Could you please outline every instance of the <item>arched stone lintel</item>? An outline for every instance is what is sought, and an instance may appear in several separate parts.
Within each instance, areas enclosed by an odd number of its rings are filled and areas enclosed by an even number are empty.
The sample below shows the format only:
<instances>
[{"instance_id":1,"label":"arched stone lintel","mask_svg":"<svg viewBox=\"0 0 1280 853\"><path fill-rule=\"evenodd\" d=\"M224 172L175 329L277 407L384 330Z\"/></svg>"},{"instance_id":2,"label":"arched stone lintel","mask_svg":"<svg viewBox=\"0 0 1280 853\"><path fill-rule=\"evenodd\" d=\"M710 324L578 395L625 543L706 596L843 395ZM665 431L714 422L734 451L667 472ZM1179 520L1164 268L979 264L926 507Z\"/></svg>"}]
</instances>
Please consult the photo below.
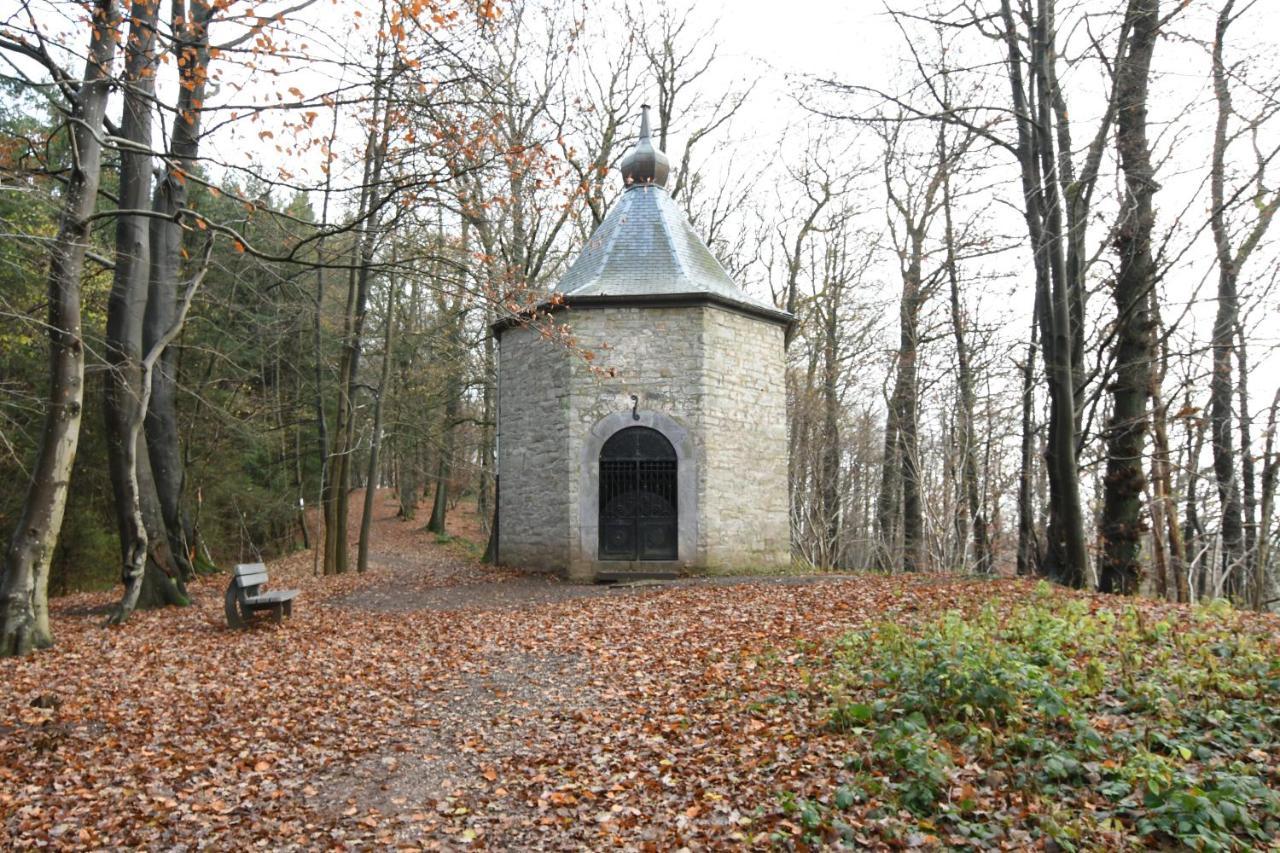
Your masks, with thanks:
<instances>
[{"instance_id":1,"label":"arched stone lintel","mask_svg":"<svg viewBox=\"0 0 1280 853\"><path fill-rule=\"evenodd\" d=\"M590 580L600 567L634 567L641 570L647 565L672 565L668 563L599 561L599 456L605 442L620 430L636 426L647 427L661 433L671 444L677 456L677 566L687 566L695 563L698 538L697 449L690 431L675 418L659 411L637 411L638 419L629 409L611 414L594 423L582 442L579 491L579 538L577 559L571 560L570 577L576 580Z\"/></svg>"}]
</instances>

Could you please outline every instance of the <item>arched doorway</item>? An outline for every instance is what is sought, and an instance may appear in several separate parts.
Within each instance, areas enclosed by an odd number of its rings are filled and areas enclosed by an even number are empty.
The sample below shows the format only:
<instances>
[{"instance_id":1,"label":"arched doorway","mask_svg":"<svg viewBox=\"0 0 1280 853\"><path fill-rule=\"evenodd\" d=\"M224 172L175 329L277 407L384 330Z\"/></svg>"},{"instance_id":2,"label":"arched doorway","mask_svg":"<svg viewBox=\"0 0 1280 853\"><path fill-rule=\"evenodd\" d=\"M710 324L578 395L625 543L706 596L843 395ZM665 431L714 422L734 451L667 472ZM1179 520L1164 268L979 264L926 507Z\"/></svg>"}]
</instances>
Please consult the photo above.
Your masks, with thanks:
<instances>
[{"instance_id":1,"label":"arched doorway","mask_svg":"<svg viewBox=\"0 0 1280 853\"><path fill-rule=\"evenodd\" d=\"M611 436L601 449L599 459L599 536L598 559L608 561L670 561L678 558L677 454L669 440L655 429L638 426L624 429Z\"/></svg>"}]
</instances>

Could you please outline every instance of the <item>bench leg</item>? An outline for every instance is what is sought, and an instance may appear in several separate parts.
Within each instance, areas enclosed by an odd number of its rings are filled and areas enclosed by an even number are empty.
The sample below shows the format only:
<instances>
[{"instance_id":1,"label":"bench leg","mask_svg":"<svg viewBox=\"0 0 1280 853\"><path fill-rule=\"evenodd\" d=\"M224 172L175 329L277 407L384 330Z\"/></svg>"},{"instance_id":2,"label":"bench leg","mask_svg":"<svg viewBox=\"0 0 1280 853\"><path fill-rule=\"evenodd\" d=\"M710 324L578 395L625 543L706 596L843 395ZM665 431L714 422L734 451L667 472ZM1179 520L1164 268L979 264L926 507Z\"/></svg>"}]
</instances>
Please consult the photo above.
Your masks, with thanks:
<instances>
[{"instance_id":1,"label":"bench leg","mask_svg":"<svg viewBox=\"0 0 1280 853\"><path fill-rule=\"evenodd\" d=\"M224 609L228 626L234 629L248 628L246 617L249 613L241 607L234 579L225 594Z\"/></svg>"},{"instance_id":2,"label":"bench leg","mask_svg":"<svg viewBox=\"0 0 1280 853\"><path fill-rule=\"evenodd\" d=\"M292 600L284 601L284 615L291 618L292 614Z\"/></svg>"},{"instance_id":3,"label":"bench leg","mask_svg":"<svg viewBox=\"0 0 1280 853\"><path fill-rule=\"evenodd\" d=\"M273 609L273 617L276 624L281 624L283 620L284 608L283 603L277 603Z\"/></svg>"}]
</instances>

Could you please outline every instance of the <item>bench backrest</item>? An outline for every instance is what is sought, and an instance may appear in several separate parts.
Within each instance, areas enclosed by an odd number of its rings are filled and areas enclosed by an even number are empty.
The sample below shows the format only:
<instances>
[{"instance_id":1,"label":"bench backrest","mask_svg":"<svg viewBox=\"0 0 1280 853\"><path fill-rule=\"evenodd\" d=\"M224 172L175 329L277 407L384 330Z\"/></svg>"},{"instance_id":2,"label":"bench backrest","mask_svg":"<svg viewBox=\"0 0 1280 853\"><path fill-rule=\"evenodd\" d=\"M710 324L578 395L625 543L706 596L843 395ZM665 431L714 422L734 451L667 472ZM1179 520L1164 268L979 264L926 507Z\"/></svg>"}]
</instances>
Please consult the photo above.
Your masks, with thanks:
<instances>
[{"instance_id":1,"label":"bench backrest","mask_svg":"<svg viewBox=\"0 0 1280 853\"><path fill-rule=\"evenodd\" d=\"M237 564L234 571L236 584L248 594L254 594L260 586L268 581L268 575L264 563L253 563L251 564Z\"/></svg>"}]
</instances>

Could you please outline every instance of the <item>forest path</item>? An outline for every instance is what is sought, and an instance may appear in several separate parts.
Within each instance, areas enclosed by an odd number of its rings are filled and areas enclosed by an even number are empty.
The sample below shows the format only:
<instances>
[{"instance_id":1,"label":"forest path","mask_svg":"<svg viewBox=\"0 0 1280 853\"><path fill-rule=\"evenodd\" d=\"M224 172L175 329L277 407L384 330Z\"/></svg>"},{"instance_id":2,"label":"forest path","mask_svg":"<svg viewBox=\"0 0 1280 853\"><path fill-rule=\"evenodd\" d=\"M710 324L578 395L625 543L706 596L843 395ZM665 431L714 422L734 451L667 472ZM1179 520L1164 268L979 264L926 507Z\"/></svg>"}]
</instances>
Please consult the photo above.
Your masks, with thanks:
<instances>
[{"instance_id":1,"label":"forest path","mask_svg":"<svg viewBox=\"0 0 1280 853\"><path fill-rule=\"evenodd\" d=\"M453 630L481 641L455 662L455 670L411 688L413 711L391 742L356 760L340 762L308 788L308 806L331 818L373 815L382 833L379 842L413 845L463 838L502 848L543 847L572 827L578 843L599 844L598 827L646 825L640 809L609 802L630 784L609 790L580 777L581 768L560 779L541 770L569 759L585 762L589 770L636 776L623 770L636 753L619 734L625 719L655 748L656 718L678 718L682 705L675 697L705 679L704 660L721 635L752 626L751 637L785 636L814 609L803 601L833 600L820 590L849 584L850 576L715 577L615 586L574 584L549 576L484 565L475 558L485 543L473 513L464 508L450 514L448 540L424 530L430 507L421 507L415 521L399 519L396 498L389 492L376 497L368 582L326 603L391 621L411 614L440 614ZM775 588L772 601L754 616L743 614L740 601L765 588ZM719 816L719 830L730 830L742 816L736 811ZM689 824L690 801L666 817ZM658 754L646 770L659 773L673 762ZM665 836L656 826L641 833L649 842ZM579 812L594 809L585 823Z\"/></svg>"},{"instance_id":2,"label":"forest path","mask_svg":"<svg viewBox=\"0 0 1280 853\"><path fill-rule=\"evenodd\" d=\"M727 586L742 584L804 585L854 579L856 575L814 574L711 576L607 585L571 583L549 574L525 572L482 564L475 558L485 548L485 536L471 507L459 507L447 516L448 541L444 541L424 528L430 505L421 506L414 522L399 518L397 498L388 490L375 499L374 526L369 558L371 567L388 573L387 582L365 586L333 603L372 611L454 610L499 610L536 606L584 598L609 598L684 587ZM358 516L352 518L351 540L358 536Z\"/></svg>"},{"instance_id":3,"label":"forest path","mask_svg":"<svg viewBox=\"0 0 1280 853\"><path fill-rule=\"evenodd\" d=\"M374 525L369 558L371 567L386 573L385 582L365 586L333 602L341 606L384 612L427 610L490 610L533 606L578 598L609 595L609 587L566 583L553 576L517 572L480 563L476 556L482 553L486 542L471 506L459 506L447 515L448 541L425 529L430 513L429 503L421 506L413 522L398 518L399 504L394 494L388 490L375 497ZM354 542L359 529L351 531Z\"/></svg>"},{"instance_id":4,"label":"forest path","mask_svg":"<svg viewBox=\"0 0 1280 853\"><path fill-rule=\"evenodd\" d=\"M391 819L396 844L425 844L442 818L456 817L456 799L489 789L496 778L495 763L522 761L544 733L537 722L549 714L594 705L589 665L578 656L539 646L514 648L495 641L457 665L456 670L415 690L414 712L394 742L359 759L340 763L310 786L309 806L332 817L374 814ZM608 587L564 583L556 577L517 572L483 564L476 557L484 548L483 534L470 507L458 507L448 515L448 539L424 529L431 505L420 505L415 520L400 519L398 499L389 491L376 496L369 556L371 582L329 600L328 605L392 619L413 612L441 612L454 623L484 634L483 623L501 610L522 609L611 594ZM491 844L506 833L489 831L486 838ZM353 518L352 541L359 535Z\"/></svg>"}]
</instances>

